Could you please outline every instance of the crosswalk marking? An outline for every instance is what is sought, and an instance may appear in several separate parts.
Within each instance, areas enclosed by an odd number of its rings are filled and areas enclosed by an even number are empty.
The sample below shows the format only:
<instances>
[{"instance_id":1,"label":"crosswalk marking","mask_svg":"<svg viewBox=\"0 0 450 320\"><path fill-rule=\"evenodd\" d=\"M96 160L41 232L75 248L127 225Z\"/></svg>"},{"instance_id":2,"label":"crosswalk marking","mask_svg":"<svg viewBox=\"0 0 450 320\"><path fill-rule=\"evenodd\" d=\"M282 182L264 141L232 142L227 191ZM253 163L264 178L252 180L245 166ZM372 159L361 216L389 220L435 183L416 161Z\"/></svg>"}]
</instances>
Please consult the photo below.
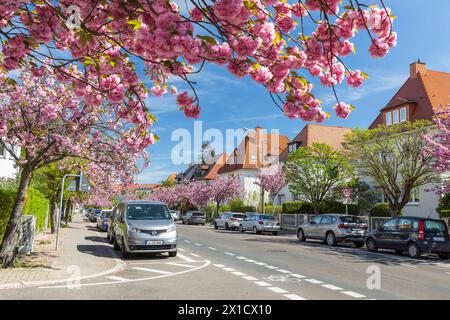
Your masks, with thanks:
<instances>
[{"instance_id":1,"label":"crosswalk marking","mask_svg":"<svg viewBox=\"0 0 450 320\"><path fill-rule=\"evenodd\" d=\"M272 269L277 269L277 267L268 265L266 265L265 268Z\"/></svg>"},{"instance_id":2,"label":"crosswalk marking","mask_svg":"<svg viewBox=\"0 0 450 320\"><path fill-rule=\"evenodd\" d=\"M255 281L255 284L257 284L261 286L266 287L271 286L271 284L264 281Z\"/></svg>"},{"instance_id":3,"label":"crosswalk marking","mask_svg":"<svg viewBox=\"0 0 450 320\"><path fill-rule=\"evenodd\" d=\"M240 256L236 258L243 260L248 259L246 257Z\"/></svg>"},{"instance_id":4,"label":"crosswalk marking","mask_svg":"<svg viewBox=\"0 0 450 320\"><path fill-rule=\"evenodd\" d=\"M237 272L231 272L235 275L240 276L245 276L246 274L245 273L236 271Z\"/></svg>"},{"instance_id":5,"label":"crosswalk marking","mask_svg":"<svg viewBox=\"0 0 450 320\"><path fill-rule=\"evenodd\" d=\"M232 256L236 255L233 253L227 252L223 252L228 255Z\"/></svg>"},{"instance_id":6,"label":"crosswalk marking","mask_svg":"<svg viewBox=\"0 0 450 320\"><path fill-rule=\"evenodd\" d=\"M257 278L250 276L243 276L242 278L250 281L254 281L259 280Z\"/></svg>"},{"instance_id":7,"label":"crosswalk marking","mask_svg":"<svg viewBox=\"0 0 450 320\"><path fill-rule=\"evenodd\" d=\"M342 291L342 293L355 298L364 298L367 296L351 291Z\"/></svg>"},{"instance_id":8,"label":"crosswalk marking","mask_svg":"<svg viewBox=\"0 0 450 320\"><path fill-rule=\"evenodd\" d=\"M281 269L277 269L278 272L283 273L289 274L293 272L287 270Z\"/></svg>"},{"instance_id":9,"label":"crosswalk marking","mask_svg":"<svg viewBox=\"0 0 450 320\"><path fill-rule=\"evenodd\" d=\"M290 276L301 279L307 277L299 274L298 274L290 274Z\"/></svg>"},{"instance_id":10,"label":"crosswalk marking","mask_svg":"<svg viewBox=\"0 0 450 320\"><path fill-rule=\"evenodd\" d=\"M324 282L314 279L305 279L305 281L315 284L321 284Z\"/></svg>"},{"instance_id":11,"label":"crosswalk marking","mask_svg":"<svg viewBox=\"0 0 450 320\"><path fill-rule=\"evenodd\" d=\"M331 290L337 291L338 290L343 290L342 288L329 284L325 284L321 285L321 286Z\"/></svg>"},{"instance_id":12,"label":"crosswalk marking","mask_svg":"<svg viewBox=\"0 0 450 320\"><path fill-rule=\"evenodd\" d=\"M213 264L213 266L220 268L222 268L226 266L222 264L221 264Z\"/></svg>"},{"instance_id":13,"label":"crosswalk marking","mask_svg":"<svg viewBox=\"0 0 450 320\"><path fill-rule=\"evenodd\" d=\"M223 268L222 269L222 270L227 271L235 271L235 269L227 267Z\"/></svg>"},{"instance_id":14,"label":"crosswalk marking","mask_svg":"<svg viewBox=\"0 0 450 320\"><path fill-rule=\"evenodd\" d=\"M208 247L208 249L215 251L218 250L216 248L212 247Z\"/></svg>"},{"instance_id":15,"label":"crosswalk marking","mask_svg":"<svg viewBox=\"0 0 450 320\"><path fill-rule=\"evenodd\" d=\"M295 294L284 294L284 296L292 300L306 300L306 299L302 297Z\"/></svg>"},{"instance_id":16,"label":"crosswalk marking","mask_svg":"<svg viewBox=\"0 0 450 320\"><path fill-rule=\"evenodd\" d=\"M134 270L138 270L142 271L151 272L162 274L172 274L172 272L166 271L155 269L146 268L140 267L133 267Z\"/></svg>"},{"instance_id":17,"label":"crosswalk marking","mask_svg":"<svg viewBox=\"0 0 450 320\"><path fill-rule=\"evenodd\" d=\"M287 293L287 291L283 289L276 287L269 287L266 289L268 289L276 293Z\"/></svg>"}]
</instances>

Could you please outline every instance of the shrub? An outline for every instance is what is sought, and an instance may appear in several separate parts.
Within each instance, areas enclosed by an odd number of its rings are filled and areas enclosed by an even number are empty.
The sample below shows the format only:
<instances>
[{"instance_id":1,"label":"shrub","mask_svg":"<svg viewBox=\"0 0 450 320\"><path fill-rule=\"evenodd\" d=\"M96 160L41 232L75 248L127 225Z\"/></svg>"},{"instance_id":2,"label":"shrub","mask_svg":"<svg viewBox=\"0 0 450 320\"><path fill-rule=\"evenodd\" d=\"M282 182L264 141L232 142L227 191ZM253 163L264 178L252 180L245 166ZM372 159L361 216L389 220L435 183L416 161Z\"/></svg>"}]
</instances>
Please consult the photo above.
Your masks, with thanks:
<instances>
[{"instance_id":1,"label":"shrub","mask_svg":"<svg viewBox=\"0 0 450 320\"><path fill-rule=\"evenodd\" d=\"M450 218L450 210L441 210L440 213L440 217L443 218Z\"/></svg>"},{"instance_id":2,"label":"shrub","mask_svg":"<svg viewBox=\"0 0 450 320\"><path fill-rule=\"evenodd\" d=\"M448 193L439 199L438 208L437 206L436 210L438 213L442 213L443 210L447 211L450 210L450 193Z\"/></svg>"},{"instance_id":3,"label":"shrub","mask_svg":"<svg viewBox=\"0 0 450 320\"><path fill-rule=\"evenodd\" d=\"M228 206L230 211L233 212L241 212L241 208L244 207L244 201L240 198L236 198L232 200L230 200L227 204Z\"/></svg>"},{"instance_id":4,"label":"shrub","mask_svg":"<svg viewBox=\"0 0 450 320\"><path fill-rule=\"evenodd\" d=\"M273 214L271 213L277 214L281 214L282 212L282 205L277 205L273 207L271 206L266 206L265 208L265 212L269 214Z\"/></svg>"},{"instance_id":5,"label":"shrub","mask_svg":"<svg viewBox=\"0 0 450 320\"><path fill-rule=\"evenodd\" d=\"M320 210L321 213L344 213L346 212L346 208L345 204L342 203L337 201L330 200L322 203ZM348 214L353 215L357 215L358 213L358 206L354 204L348 204Z\"/></svg>"},{"instance_id":6,"label":"shrub","mask_svg":"<svg viewBox=\"0 0 450 320\"><path fill-rule=\"evenodd\" d=\"M247 205L245 205L241 208L240 208L241 210L235 212L240 212L244 213L249 212L257 212L257 211L256 207Z\"/></svg>"},{"instance_id":7,"label":"shrub","mask_svg":"<svg viewBox=\"0 0 450 320\"><path fill-rule=\"evenodd\" d=\"M224 205L220 205L219 208L219 212L226 212L230 211L230 207L226 204L222 204Z\"/></svg>"},{"instance_id":8,"label":"shrub","mask_svg":"<svg viewBox=\"0 0 450 320\"><path fill-rule=\"evenodd\" d=\"M313 209L311 205L309 203L305 202L284 202L282 206L282 212L288 214L309 214L313 213Z\"/></svg>"},{"instance_id":9,"label":"shrub","mask_svg":"<svg viewBox=\"0 0 450 320\"><path fill-rule=\"evenodd\" d=\"M373 217L390 217L391 215L389 209L389 205L386 203L379 203L372 207L372 208L370 211L370 216Z\"/></svg>"},{"instance_id":10,"label":"shrub","mask_svg":"<svg viewBox=\"0 0 450 320\"><path fill-rule=\"evenodd\" d=\"M32 189L28 189L27 193L24 207L23 212L24 215L32 215L36 216L36 233L44 229L46 216L49 202L38 190ZM8 222L11 215L16 194L16 190L0 190L0 244L1 242Z\"/></svg>"}]
</instances>

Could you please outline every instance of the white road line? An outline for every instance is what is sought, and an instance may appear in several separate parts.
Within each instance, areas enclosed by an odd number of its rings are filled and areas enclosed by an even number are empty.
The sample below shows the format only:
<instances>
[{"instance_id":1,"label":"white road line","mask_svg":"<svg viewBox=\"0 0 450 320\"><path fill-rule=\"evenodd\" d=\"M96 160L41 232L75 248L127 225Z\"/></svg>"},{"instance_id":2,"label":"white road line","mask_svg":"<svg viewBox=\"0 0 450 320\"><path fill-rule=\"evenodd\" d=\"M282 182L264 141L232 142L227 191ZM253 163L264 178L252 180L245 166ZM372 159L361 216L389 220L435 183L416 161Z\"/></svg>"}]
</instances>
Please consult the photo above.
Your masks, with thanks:
<instances>
[{"instance_id":1,"label":"white road line","mask_svg":"<svg viewBox=\"0 0 450 320\"><path fill-rule=\"evenodd\" d=\"M339 290L343 290L342 288L329 284L325 284L321 285L321 286L331 290L337 291Z\"/></svg>"},{"instance_id":2,"label":"white road line","mask_svg":"<svg viewBox=\"0 0 450 320\"><path fill-rule=\"evenodd\" d=\"M250 276L243 276L242 278L250 281L254 281L259 280L257 278Z\"/></svg>"},{"instance_id":3,"label":"white road line","mask_svg":"<svg viewBox=\"0 0 450 320\"><path fill-rule=\"evenodd\" d=\"M283 295L289 299L294 300L306 300L306 299L302 297L295 294L285 294Z\"/></svg>"},{"instance_id":4,"label":"white road line","mask_svg":"<svg viewBox=\"0 0 450 320\"><path fill-rule=\"evenodd\" d=\"M242 272L231 272L235 275L240 276L245 276L246 274Z\"/></svg>"},{"instance_id":5,"label":"white road line","mask_svg":"<svg viewBox=\"0 0 450 320\"><path fill-rule=\"evenodd\" d=\"M287 293L287 291L283 289L276 287L267 287L267 289L272 291L276 293Z\"/></svg>"},{"instance_id":6,"label":"white road line","mask_svg":"<svg viewBox=\"0 0 450 320\"><path fill-rule=\"evenodd\" d=\"M200 258L199 257L201 256L194 253L190 253L192 256Z\"/></svg>"},{"instance_id":7,"label":"white road line","mask_svg":"<svg viewBox=\"0 0 450 320\"><path fill-rule=\"evenodd\" d=\"M179 248L178 250L182 251L180 252L185 252L185 249Z\"/></svg>"},{"instance_id":8,"label":"white road line","mask_svg":"<svg viewBox=\"0 0 450 320\"><path fill-rule=\"evenodd\" d=\"M314 279L305 279L305 281L315 284L321 284L324 282Z\"/></svg>"},{"instance_id":9,"label":"white road line","mask_svg":"<svg viewBox=\"0 0 450 320\"><path fill-rule=\"evenodd\" d=\"M208 249L215 251L218 249L212 247L208 247Z\"/></svg>"},{"instance_id":10,"label":"white road line","mask_svg":"<svg viewBox=\"0 0 450 320\"><path fill-rule=\"evenodd\" d=\"M195 246L202 246L202 244L198 243L194 243Z\"/></svg>"},{"instance_id":11,"label":"white road line","mask_svg":"<svg viewBox=\"0 0 450 320\"><path fill-rule=\"evenodd\" d=\"M186 264L178 263L170 262L172 263L167 263L170 265L178 266L182 267L193 268L196 266Z\"/></svg>"},{"instance_id":12,"label":"white road line","mask_svg":"<svg viewBox=\"0 0 450 320\"><path fill-rule=\"evenodd\" d=\"M128 281L129 279L117 276L107 276L106 278L111 280L122 281Z\"/></svg>"},{"instance_id":13,"label":"white road line","mask_svg":"<svg viewBox=\"0 0 450 320\"><path fill-rule=\"evenodd\" d=\"M140 267L134 267L131 269L137 270L149 272L152 272L162 274L172 274L172 272L165 271L161 270L146 268Z\"/></svg>"},{"instance_id":14,"label":"white road line","mask_svg":"<svg viewBox=\"0 0 450 320\"><path fill-rule=\"evenodd\" d=\"M258 265L263 266L268 265L266 263L260 262L253 262Z\"/></svg>"},{"instance_id":15,"label":"white road line","mask_svg":"<svg viewBox=\"0 0 450 320\"><path fill-rule=\"evenodd\" d=\"M252 263L256 261L255 260L249 259L248 259L244 261L248 262Z\"/></svg>"},{"instance_id":16,"label":"white road line","mask_svg":"<svg viewBox=\"0 0 450 320\"><path fill-rule=\"evenodd\" d=\"M277 269L277 267L268 265L266 265L265 268L272 269Z\"/></svg>"},{"instance_id":17,"label":"white road line","mask_svg":"<svg viewBox=\"0 0 450 320\"><path fill-rule=\"evenodd\" d=\"M344 291L340 292L342 293L355 298L364 298L367 296L351 291Z\"/></svg>"},{"instance_id":18,"label":"white road line","mask_svg":"<svg viewBox=\"0 0 450 320\"><path fill-rule=\"evenodd\" d=\"M191 259L191 258L179 253L176 255L183 260L187 262L195 262L195 260Z\"/></svg>"},{"instance_id":19,"label":"white road line","mask_svg":"<svg viewBox=\"0 0 450 320\"><path fill-rule=\"evenodd\" d=\"M450 275L450 272L447 272L445 273Z\"/></svg>"},{"instance_id":20,"label":"white road line","mask_svg":"<svg viewBox=\"0 0 450 320\"><path fill-rule=\"evenodd\" d=\"M279 269L275 270L281 273L289 274L293 272L287 270L281 269Z\"/></svg>"},{"instance_id":21,"label":"white road line","mask_svg":"<svg viewBox=\"0 0 450 320\"><path fill-rule=\"evenodd\" d=\"M242 260L246 260L247 258L242 256L238 256L237 258Z\"/></svg>"},{"instance_id":22,"label":"white road line","mask_svg":"<svg viewBox=\"0 0 450 320\"><path fill-rule=\"evenodd\" d=\"M399 264L406 267L415 268L417 269L417 266L412 265L404 263L401 263Z\"/></svg>"},{"instance_id":23,"label":"white road line","mask_svg":"<svg viewBox=\"0 0 450 320\"><path fill-rule=\"evenodd\" d=\"M190 243L192 241L188 240L182 240L185 242Z\"/></svg>"},{"instance_id":24,"label":"white road line","mask_svg":"<svg viewBox=\"0 0 450 320\"><path fill-rule=\"evenodd\" d=\"M267 282L263 281L255 281L254 283L259 285L260 286L267 287L271 286L271 284Z\"/></svg>"},{"instance_id":25,"label":"white road line","mask_svg":"<svg viewBox=\"0 0 450 320\"><path fill-rule=\"evenodd\" d=\"M223 252L227 255L233 256L236 254L228 252Z\"/></svg>"},{"instance_id":26,"label":"white road line","mask_svg":"<svg viewBox=\"0 0 450 320\"><path fill-rule=\"evenodd\" d=\"M290 276L301 279L307 277L299 274L298 274L290 274Z\"/></svg>"},{"instance_id":27,"label":"white road line","mask_svg":"<svg viewBox=\"0 0 450 320\"><path fill-rule=\"evenodd\" d=\"M223 268L222 269L222 270L230 272L233 271L235 271L235 269L227 267Z\"/></svg>"},{"instance_id":28,"label":"white road line","mask_svg":"<svg viewBox=\"0 0 450 320\"><path fill-rule=\"evenodd\" d=\"M222 268L226 266L222 264L221 264L213 264L213 266L220 268Z\"/></svg>"}]
</instances>

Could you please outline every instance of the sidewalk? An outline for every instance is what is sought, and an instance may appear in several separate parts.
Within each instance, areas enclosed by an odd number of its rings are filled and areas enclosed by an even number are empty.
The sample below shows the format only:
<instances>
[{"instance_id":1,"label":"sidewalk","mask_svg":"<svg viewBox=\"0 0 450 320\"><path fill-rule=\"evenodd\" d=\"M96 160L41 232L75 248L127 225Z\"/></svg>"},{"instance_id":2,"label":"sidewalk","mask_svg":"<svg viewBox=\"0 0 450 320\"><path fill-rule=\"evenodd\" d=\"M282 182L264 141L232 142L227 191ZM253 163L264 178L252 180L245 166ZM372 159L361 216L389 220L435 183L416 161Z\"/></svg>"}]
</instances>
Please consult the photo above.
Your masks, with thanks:
<instances>
[{"instance_id":1,"label":"sidewalk","mask_svg":"<svg viewBox=\"0 0 450 320\"><path fill-rule=\"evenodd\" d=\"M82 215L78 214L73 217L73 222L69 223L69 228L61 228L60 233L60 240L58 253L54 251L55 245L55 235L47 233L42 233L35 239L34 248L34 252L28 256L19 256L16 264L18 267L10 269L0 269L0 289L49 284L99 276L114 272L124 267L124 263L118 258L113 250L105 241L105 237L104 233L100 235L91 223L87 222Z\"/></svg>"}]
</instances>

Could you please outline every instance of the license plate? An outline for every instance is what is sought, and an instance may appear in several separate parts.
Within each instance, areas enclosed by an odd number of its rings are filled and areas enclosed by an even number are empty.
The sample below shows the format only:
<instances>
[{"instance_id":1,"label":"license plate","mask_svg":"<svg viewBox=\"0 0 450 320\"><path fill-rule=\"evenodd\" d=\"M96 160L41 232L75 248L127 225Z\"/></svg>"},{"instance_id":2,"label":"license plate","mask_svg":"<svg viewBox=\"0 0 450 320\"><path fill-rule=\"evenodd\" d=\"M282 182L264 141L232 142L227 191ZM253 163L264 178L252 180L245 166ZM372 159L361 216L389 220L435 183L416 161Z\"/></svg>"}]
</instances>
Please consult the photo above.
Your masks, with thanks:
<instances>
[{"instance_id":1,"label":"license plate","mask_svg":"<svg viewBox=\"0 0 450 320\"><path fill-rule=\"evenodd\" d=\"M443 238L445 237L433 237L433 241L441 241L441 242L446 240Z\"/></svg>"},{"instance_id":2,"label":"license plate","mask_svg":"<svg viewBox=\"0 0 450 320\"><path fill-rule=\"evenodd\" d=\"M153 245L162 245L163 243L163 241L158 240L160 241L148 240L150 241L146 241L146 245L150 246Z\"/></svg>"}]
</instances>

